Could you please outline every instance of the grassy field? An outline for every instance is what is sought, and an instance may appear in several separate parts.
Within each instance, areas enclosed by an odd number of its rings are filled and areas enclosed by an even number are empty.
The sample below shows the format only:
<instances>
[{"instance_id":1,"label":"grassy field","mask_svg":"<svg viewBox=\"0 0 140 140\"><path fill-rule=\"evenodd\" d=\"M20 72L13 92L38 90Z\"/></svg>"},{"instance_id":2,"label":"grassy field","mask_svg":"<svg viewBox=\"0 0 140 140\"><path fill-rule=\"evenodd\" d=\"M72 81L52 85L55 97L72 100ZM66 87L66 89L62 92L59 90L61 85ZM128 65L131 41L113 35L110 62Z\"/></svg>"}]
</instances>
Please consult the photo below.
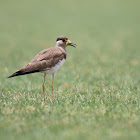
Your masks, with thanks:
<instances>
[{"instance_id":1,"label":"grassy field","mask_svg":"<svg viewBox=\"0 0 140 140\"><path fill-rule=\"evenodd\" d=\"M29 1L13 0L0 1L0 140L41 140L45 139L52 140L104 140L125 140L140 139L140 38L140 12L139 8L140 2L136 0L132 1L126 0L108 0L104 1L98 0L89 1L73 0L69 1L63 0L56 1L46 0L31 0ZM56 74L54 86L54 102L52 105L50 91L51 77L47 75L46 82L46 101L43 105L42 84L43 74L35 74L8 79L5 78L26 64L40 51L49 47L55 46L55 39L61 35L69 36L72 41L78 45L76 49L69 47L67 49L68 57L66 62Z\"/></svg>"}]
</instances>

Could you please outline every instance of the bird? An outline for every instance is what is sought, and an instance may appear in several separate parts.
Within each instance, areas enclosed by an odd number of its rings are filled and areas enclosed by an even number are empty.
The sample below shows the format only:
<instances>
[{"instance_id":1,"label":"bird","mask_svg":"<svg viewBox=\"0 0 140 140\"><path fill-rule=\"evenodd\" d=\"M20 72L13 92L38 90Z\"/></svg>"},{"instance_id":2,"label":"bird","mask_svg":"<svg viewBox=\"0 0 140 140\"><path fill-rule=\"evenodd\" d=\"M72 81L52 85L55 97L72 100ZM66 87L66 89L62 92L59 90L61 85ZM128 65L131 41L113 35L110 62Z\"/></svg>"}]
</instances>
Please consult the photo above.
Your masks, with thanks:
<instances>
[{"instance_id":1,"label":"bird","mask_svg":"<svg viewBox=\"0 0 140 140\"><path fill-rule=\"evenodd\" d=\"M43 95L43 100L45 103L45 85L44 87L46 75L52 75L51 92L51 97L53 102L53 89L54 79L55 75L58 70L63 64L65 61L67 57L67 53L66 48L68 46L72 46L76 48L77 45L70 41L68 37L64 36L59 36L56 40L56 46L54 47L48 48L43 50L36 55L28 64L21 68L16 71L16 72L6 78L10 78L18 76L30 74L35 73L42 73L44 74L42 87Z\"/></svg>"}]
</instances>

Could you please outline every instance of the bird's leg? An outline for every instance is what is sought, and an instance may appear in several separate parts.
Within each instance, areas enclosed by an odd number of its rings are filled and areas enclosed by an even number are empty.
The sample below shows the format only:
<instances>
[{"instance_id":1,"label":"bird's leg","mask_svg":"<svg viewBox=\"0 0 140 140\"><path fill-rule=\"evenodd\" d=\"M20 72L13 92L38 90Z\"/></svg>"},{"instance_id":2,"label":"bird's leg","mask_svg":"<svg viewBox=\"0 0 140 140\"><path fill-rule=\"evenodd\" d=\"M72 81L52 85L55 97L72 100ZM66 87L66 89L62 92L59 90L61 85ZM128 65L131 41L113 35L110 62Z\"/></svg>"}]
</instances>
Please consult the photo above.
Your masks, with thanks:
<instances>
[{"instance_id":1,"label":"bird's leg","mask_svg":"<svg viewBox=\"0 0 140 140\"><path fill-rule=\"evenodd\" d=\"M45 86L44 88L45 78L46 74L44 72L44 77L42 86L43 94L43 100L45 103Z\"/></svg>"},{"instance_id":2,"label":"bird's leg","mask_svg":"<svg viewBox=\"0 0 140 140\"><path fill-rule=\"evenodd\" d=\"M55 74L52 74L52 81L51 90L52 102L53 100L53 89L54 77Z\"/></svg>"}]
</instances>

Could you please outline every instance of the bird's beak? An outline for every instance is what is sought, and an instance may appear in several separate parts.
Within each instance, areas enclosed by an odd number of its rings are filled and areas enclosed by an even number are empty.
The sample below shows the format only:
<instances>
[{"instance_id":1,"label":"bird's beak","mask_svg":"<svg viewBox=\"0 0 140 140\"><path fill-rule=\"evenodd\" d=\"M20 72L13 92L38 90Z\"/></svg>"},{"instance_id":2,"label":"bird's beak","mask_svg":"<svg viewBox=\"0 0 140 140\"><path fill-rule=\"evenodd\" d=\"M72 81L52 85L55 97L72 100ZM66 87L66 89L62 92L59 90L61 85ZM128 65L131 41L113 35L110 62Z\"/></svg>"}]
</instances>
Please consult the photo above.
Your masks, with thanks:
<instances>
[{"instance_id":1,"label":"bird's beak","mask_svg":"<svg viewBox=\"0 0 140 140\"><path fill-rule=\"evenodd\" d=\"M75 49L77 45L73 43L69 40L67 40L66 45L75 47Z\"/></svg>"}]
</instances>

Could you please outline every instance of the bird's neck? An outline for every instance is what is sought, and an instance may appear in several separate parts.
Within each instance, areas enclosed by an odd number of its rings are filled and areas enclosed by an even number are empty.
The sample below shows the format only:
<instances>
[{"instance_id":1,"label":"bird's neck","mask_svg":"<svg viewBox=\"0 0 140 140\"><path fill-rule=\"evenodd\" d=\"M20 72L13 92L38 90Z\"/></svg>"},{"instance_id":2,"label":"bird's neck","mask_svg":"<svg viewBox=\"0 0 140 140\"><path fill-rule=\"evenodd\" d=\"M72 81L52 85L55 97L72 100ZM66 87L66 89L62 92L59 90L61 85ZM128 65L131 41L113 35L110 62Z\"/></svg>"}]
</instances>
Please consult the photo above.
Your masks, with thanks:
<instances>
[{"instance_id":1,"label":"bird's neck","mask_svg":"<svg viewBox=\"0 0 140 140\"><path fill-rule=\"evenodd\" d=\"M60 49L64 52L66 53L66 47L58 45L55 46Z\"/></svg>"}]
</instances>

